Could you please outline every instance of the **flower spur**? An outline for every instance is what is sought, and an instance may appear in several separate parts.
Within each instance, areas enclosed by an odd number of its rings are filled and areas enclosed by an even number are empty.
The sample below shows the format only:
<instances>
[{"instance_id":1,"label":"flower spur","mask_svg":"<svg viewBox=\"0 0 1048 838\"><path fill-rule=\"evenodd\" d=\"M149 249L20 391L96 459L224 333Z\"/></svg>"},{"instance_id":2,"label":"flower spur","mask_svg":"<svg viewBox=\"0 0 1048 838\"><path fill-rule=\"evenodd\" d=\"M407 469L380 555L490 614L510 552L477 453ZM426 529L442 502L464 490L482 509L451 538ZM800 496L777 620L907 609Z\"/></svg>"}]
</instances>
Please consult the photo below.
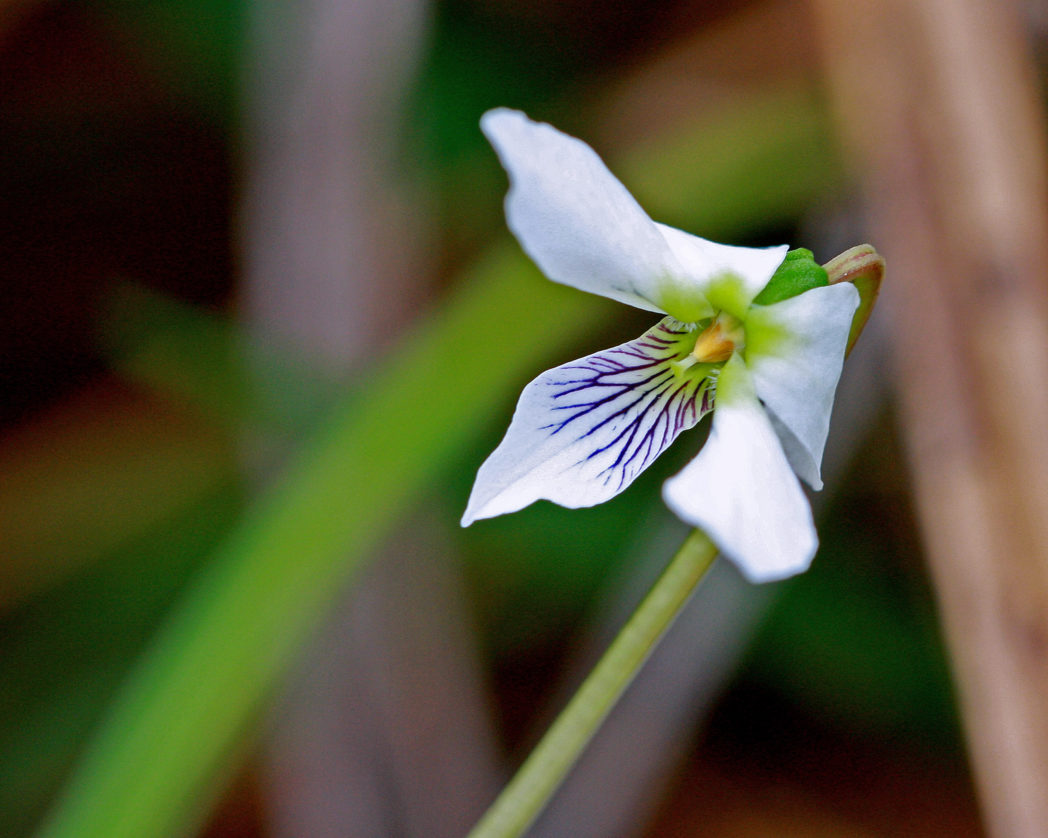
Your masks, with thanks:
<instances>
[{"instance_id":1,"label":"flower spur","mask_svg":"<svg viewBox=\"0 0 1048 838\"><path fill-rule=\"evenodd\" d=\"M569 508L592 506L618 495L680 434L713 410L712 432L698 455L663 486L664 501L683 521L700 528L753 582L779 579L807 569L818 545L810 509L796 476L817 489L832 403L860 294L850 282L831 285L806 250L735 247L714 243L652 221L589 146L518 112L499 108L484 115L481 125L509 174L506 221L524 249L550 279L666 316L639 338L544 372L524 388L505 438L479 469L462 523L509 513L543 498Z\"/></svg>"}]
</instances>

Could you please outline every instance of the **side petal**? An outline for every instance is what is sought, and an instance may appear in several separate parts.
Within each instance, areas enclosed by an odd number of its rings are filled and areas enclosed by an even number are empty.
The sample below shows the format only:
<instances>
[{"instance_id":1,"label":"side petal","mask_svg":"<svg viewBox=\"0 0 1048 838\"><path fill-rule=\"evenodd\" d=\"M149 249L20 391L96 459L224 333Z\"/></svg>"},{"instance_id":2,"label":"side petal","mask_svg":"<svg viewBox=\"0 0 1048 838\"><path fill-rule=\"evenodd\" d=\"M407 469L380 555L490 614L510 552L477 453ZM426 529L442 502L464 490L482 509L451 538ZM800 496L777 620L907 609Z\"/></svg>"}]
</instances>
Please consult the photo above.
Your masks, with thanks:
<instances>
[{"instance_id":1,"label":"side petal","mask_svg":"<svg viewBox=\"0 0 1048 838\"><path fill-rule=\"evenodd\" d=\"M724 367L717 383L717 405L709 439L695 459L663 486L664 501L682 520L705 531L718 548L753 582L774 581L803 571L809 566L818 544L809 504L784 455L774 431L755 394L752 380L738 353Z\"/></svg>"},{"instance_id":2,"label":"side petal","mask_svg":"<svg viewBox=\"0 0 1048 838\"><path fill-rule=\"evenodd\" d=\"M753 300L768 283L788 253L788 245L760 248L743 247L721 244L700 238L675 228L656 223L656 227L666 240L685 273L715 309L724 310L741 320L746 319L747 312Z\"/></svg>"},{"instance_id":3,"label":"side petal","mask_svg":"<svg viewBox=\"0 0 1048 838\"><path fill-rule=\"evenodd\" d=\"M711 392L701 364L680 372L673 362L686 357L694 341L694 331L667 317L640 338L547 371L524 388L505 438L480 468L462 522L464 527L476 520L516 511L542 498L569 508L592 506L608 500L624 490L681 432L694 426L711 407Z\"/></svg>"},{"instance_id":4,"label":"side petal","mask_svg":"<svg viewBox=\"0 0 1048 838\"><path fill-rule=\"evenodd\" d=\"M498 108L483 115L480 126L497 153L511 180L506 201L507 223L524 249L549 279L647 310L670 314L660 303L661 289L683 273L668 245L650 218L589 146L543 123L534 122L518 111ZM692 320L682 314L676 314L681 320Z\"/></svg>"},{"instance_id":5,"label":"side petal","mask_svg":"<svg viewBox=\"0 0 1048 838\"><path fill-rule=\"evenodd\" d=\"M828 431L835 390L840 376L853 315L859 303L859 294L849 282L816 288L773 305L752 307L746 321L746 362L753 375L756 392L771 414L788 458L796 473L815 489L821 489L820 467Z\"/></svg>"}]
</instances>

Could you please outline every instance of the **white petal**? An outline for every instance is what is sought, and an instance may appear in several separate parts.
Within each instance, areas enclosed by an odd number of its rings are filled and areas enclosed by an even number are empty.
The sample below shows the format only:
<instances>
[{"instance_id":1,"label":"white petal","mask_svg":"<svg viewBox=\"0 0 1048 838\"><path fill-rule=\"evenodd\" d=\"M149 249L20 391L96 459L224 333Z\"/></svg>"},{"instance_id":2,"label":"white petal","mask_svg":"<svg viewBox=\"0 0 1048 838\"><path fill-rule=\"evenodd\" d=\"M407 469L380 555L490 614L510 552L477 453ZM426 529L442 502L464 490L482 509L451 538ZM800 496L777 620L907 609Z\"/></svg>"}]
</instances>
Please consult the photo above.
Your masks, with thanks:
<instances>
[{"instance_id":1,"label":"white petal","mask_svg":"<svg viewBox=\"0 0 1048 838\"><path fill-rule=\"evenodd\" d=\"M510 177L510 189L506 199L506 221L524 249L550 279L647 310L673 314L660 304L661 289L678 281L683 273L672 251L652 221L588 145L543 123L532 122L521 112L499 109L485 113L480 127L491 142ZM693 320L680 311L674 315L684 320Z\"/></svg>"},{"instance_id":2,"label":"white petal","mask_svg":"<svg viewBox=\"0 0 1048 838\"><path fill-rule=\"evenodd\" d=\"M688 277L697 284L699 290L717 310L723 310L743 320L752 301L767 284L786 256L788 245L760 248L732 246L709 241L669 226L655 224L667 241Z\"/></svg>"},{"instance_id":3,"label":"white petal","mask_svg":"<svg viewBox=\"0 0 1048 838\"><path fill-rule=\"evenodd\" d=\"M747 317L746 363L753 375L757 394L771 414L788 458L798 475L815 489L821 489L820 467L828 431L834 395L840 374L853 315L859 303L859 294L850 282L808 290L799 295L769 306L754 306Z\"/></svg>"},{"instance_id":4,"label":"white petal","mask_svg":"<svg viewBox=\"0 0 1048 838\"><path fill-rule=\"evenodd\" d=\"M704 530L725 556L732 560L751 581L762 582L784 578L807 569L818 545L809 504L784 455L777 438L753 390L751 378L737 353L725 366L717 383L717 403L710 437L696 458L663 486L663 497L669 507L683 520Z\"/></svg>"},{"instance_id":5,"label":"white petal","mask_svg":"<svg viewBox=\"0 0 1048 838\"><path fill-rule=\"evenodd\" d=\"M671 318L666 318L638 339L544 372L524 389L505 438L480 468L462 523L467 527L472 521L518 510L541 498L572 508L591 506L612 498L627 487L682 431L693 427L710 408L709 390L699 365L678 373L671 363L688 355L695 333Z\"/></svg>"}]
</instances>

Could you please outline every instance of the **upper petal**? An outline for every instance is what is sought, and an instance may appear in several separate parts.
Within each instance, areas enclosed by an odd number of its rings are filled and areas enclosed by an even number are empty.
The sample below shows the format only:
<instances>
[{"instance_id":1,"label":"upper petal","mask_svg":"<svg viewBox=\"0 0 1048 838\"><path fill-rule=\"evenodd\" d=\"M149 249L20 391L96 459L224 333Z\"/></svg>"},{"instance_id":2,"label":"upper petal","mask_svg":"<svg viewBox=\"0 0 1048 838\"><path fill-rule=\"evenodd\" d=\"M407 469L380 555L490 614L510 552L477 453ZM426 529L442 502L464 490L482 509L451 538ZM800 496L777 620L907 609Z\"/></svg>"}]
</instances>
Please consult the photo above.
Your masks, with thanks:
<instances>
[{"instance_id":1,"label":"upper petal","mask_svg":"<svg viewBox=\"0 0 1048 838\"><path fill-rule=\"evenodd\" d=\"M798 475L814 488L821 488L820 466L827 436L834 395L841 371L852 318L859 302L859 294L849 282L813 289L773 305L753 307L746 319L746 362L754 378L756 392L771 414L788 458Z\"/></svg>"},{"instance_id":2,"label":"upper petal","mask_svg":"<svg viewBox=\"0 0 1048 838\"><path fill-rule=\"evenodd\" d=\"M708 381L697 366L680 373L671 364L687 355L695 338L687 327L668 317L635 340L547 371L526 386L520 398L510 426L502 442L480 468L462 523L465 527L475 520L518 510L541 498L572 508L590 506L606 501L626 488L683 430L693 427L710 407Z\"/></svg>"},{"instance_id":3,"label":"upper petal","mask_svg":"<svg viewBox=\"0 0 1048 838\"><path fill-rule=\"evenodd\" d=\"M651 311L675 314L661 303L662 289L679 281L683 273L669 245L648 216L589 146L543 123L533 122L520 112L500 108L484 114L480 126L495 149L511 180L506 202L507 223L523 247L549 279ZM693 320L680 311L674 315L686 320Z\"/></svg>"},{"instance_id":4,"label":"upper petal","mask_svg":"<svg viewBox=\"0 0 1048 838\"><path fill-rule=\"evenodd\" d=\"M700 453L683 470L664 484L663 497L669 507L683 520L704 530L725 556L732 560L752 582L779 580L808 568L818 543L809 505L786 459L778 440L754 392L752 380L738 353L724 367L717 383L717 404L710 436Z\"/></svg>"},{"instance_id":5,"label":"upper petal","mask_svg":"<svg viewBox=\"0 0 1048 838\"><path fill-rule=\"evenodd\" d=\"M788 245L760 248L732 246L709 241L669 226L656 224L689 279L716 310L724 310L741 320L745 319L752 301L768 283L788 252Z\"/></svg>"}]
</instances>

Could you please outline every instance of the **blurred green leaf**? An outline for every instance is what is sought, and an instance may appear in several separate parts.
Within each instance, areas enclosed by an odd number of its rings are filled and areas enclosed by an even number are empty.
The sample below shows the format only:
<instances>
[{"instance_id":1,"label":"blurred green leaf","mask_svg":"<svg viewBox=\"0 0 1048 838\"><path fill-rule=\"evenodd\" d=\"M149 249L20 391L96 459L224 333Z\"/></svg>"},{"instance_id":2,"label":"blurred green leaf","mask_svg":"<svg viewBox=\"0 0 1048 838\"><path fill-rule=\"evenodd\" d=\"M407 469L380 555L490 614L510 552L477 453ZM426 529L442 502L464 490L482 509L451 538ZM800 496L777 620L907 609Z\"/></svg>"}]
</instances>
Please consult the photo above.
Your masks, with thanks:
<instances>
[{"instance_id":1,"label":"blurred green leaf","mask_svg":"<svg viewBox=\"0 0 1048 838\"><path fill-rule=\"evenodd\" d=\"M6 836L26 835L42 814L88 732L170 603L236 517L243 492L238 482L203 494L192 506L124 546L105 561L87 567L58 586L31 599L0 622L0 750L0 807Z\"/></svg>"},{"instance_id":2,"label":"blurred green leaf","mask_svg":"<svg viewBox=\"0 0 1048 838\"><path fill-rule=\"evenodd\" d=\"M110 713L62 807L43 834L79 836L163 836L190 816L189 801L204 795L215 771L332 598L345 584L406 502L434 475L445 458L477 431L509 387L576 329L586 329L607 313L606 304L545 281L516 248L502 247L474 269L453 304L436 313L363 389L367 396L340 406L285 480L247 513L156 639Z\"/></svg>"}]
</instances>

